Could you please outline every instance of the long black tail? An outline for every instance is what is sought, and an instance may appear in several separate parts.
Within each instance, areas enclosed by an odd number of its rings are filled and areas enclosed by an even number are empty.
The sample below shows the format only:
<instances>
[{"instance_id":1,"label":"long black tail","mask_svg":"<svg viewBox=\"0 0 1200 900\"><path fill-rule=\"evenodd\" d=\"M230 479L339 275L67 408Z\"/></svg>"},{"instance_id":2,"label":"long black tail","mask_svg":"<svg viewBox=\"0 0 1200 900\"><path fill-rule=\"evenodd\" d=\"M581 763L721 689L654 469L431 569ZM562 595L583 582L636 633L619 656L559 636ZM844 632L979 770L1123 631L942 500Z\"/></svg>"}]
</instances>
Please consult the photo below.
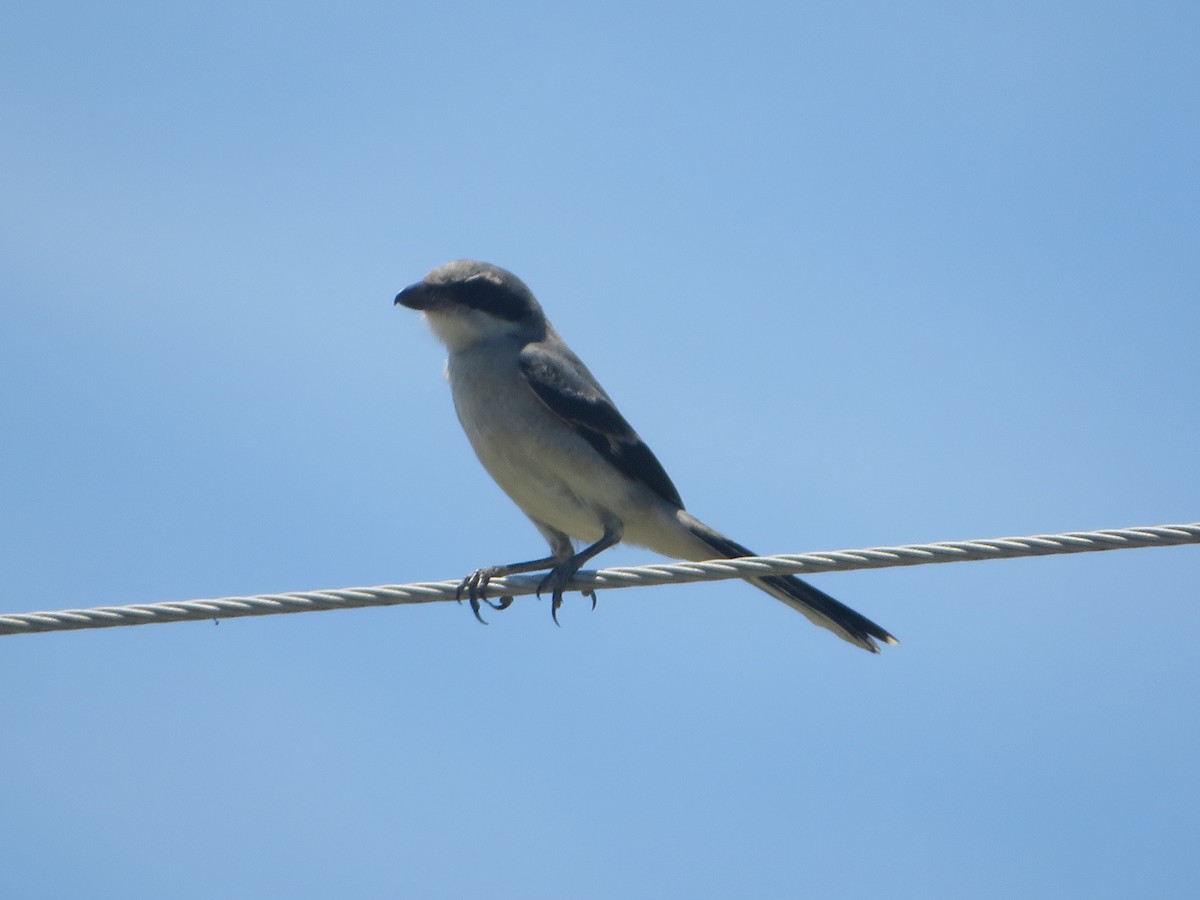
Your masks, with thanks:
<instances>
[{"instance_id":1,"label":"long black tail","mask_svg":"<svg viewBox=\"0 0 1200 900\"><path fill-rule=\"evenodd\" d=\"M765 576L746 580L800 612L814 623L831 631L849 642L873 653L881 652L876 640L888 645L898 645L897 639L876 623L809 584L793 576ZM693 534L714 551L714 557L734 558L757 555L747 548L731 540L688 514L684 513L680 518Z\"/></svg>"}]
</instances>

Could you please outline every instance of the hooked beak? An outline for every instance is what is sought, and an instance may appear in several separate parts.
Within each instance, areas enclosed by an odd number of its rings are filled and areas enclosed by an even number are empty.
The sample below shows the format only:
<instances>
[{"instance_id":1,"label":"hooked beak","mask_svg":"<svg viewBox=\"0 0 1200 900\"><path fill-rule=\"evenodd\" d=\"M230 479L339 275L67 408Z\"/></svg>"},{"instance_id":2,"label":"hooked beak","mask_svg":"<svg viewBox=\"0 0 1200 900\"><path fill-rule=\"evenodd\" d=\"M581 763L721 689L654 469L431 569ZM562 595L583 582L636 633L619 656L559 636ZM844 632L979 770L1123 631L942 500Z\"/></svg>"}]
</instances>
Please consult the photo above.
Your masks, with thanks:
<instances>
[{"instance_id":1,"label":"hooked beak","mask_svg":"<svg viewBox=\"0 0 1200 900\"><path fill-rule=\"evenodd\" d=\"M395 296L394 305L403 305L410 309L422 311L427 309L435 302L435 293L432 287L424 282L419 282L404 289Z\"/></svg>"}]
</instances>

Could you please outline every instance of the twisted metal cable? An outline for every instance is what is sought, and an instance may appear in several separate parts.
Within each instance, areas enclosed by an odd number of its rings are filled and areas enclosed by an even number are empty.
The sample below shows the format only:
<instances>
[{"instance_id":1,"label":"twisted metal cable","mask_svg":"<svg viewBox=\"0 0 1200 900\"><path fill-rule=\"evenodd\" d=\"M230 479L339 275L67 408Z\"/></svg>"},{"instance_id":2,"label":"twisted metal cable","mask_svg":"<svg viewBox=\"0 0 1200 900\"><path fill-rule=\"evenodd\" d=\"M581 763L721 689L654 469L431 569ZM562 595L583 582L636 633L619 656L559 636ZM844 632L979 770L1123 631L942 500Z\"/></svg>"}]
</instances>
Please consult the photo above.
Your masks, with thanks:
<instances>
[{"instance_id":1,"label":"twisted metal cable","mask_svg":"<svg viewBox=\"0 0 1200 900\"><path fill-rule=\"evenodd\" d=\"M1110 530L999 538L760 557L615 568L580 572L568 589L608 589L752 577L766 575L804 574L993 559L1001 559L1200 543L1200 522L1186 524L1151 526ZM5 635L255 616L362 607L425 603L456 599L459 580L223 598L0 615L0 636ZM492 579L488 589L491 597L535 594L541 575L523 575Z\"/></svg>"}]
</instances>

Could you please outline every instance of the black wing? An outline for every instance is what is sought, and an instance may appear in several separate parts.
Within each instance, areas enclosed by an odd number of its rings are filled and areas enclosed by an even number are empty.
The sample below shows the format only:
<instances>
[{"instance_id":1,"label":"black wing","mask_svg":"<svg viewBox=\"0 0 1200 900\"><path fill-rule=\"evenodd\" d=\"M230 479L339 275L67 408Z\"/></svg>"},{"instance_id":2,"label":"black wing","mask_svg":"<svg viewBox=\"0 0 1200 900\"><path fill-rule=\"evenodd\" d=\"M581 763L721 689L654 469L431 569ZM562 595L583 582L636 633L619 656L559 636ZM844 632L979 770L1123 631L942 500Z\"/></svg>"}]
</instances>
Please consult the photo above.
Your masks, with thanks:
<instances>
[{"instance_id":1,"label":"black wing","mask_svg":"<svg viewBox=\"0 0 1200 900\"><path fill-rule=\"evenodd\" d=\"M564 352L574 365L563 365L562 356L552 354L532 343L523 349L519 358L519 365L530 386L545 405L564 421L614 467L632 480L644 484L668 502L683 507L682 500L662 465L587 372L586 368L568 351Z\"/></svg>"}]
</instances>

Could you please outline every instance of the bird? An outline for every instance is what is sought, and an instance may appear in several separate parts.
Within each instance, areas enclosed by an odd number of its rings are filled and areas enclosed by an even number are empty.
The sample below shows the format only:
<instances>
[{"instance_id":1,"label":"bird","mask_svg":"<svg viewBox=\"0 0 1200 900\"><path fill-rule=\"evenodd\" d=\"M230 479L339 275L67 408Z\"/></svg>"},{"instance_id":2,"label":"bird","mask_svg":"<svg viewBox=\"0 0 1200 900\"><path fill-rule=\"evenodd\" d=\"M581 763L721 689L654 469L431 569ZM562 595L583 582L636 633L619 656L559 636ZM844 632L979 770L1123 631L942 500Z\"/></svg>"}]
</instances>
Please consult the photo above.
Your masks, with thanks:
<instances>
[{"instance_id":1,"label":"bird","mask_svg":"<svg viewBox=\"0 0 1200 900\"><path fill-rule=\"evenodd\" d=\"M498 610L509 606L513 598L487 599L490 580L511 574L546 571L537 593L551 592L551 612L556 624L564 590L583 565L622 540L674 559L702 560L756 555L690 514L662 464L617 408L591 372L554 329L530 288L512 272L485 262L463 259L440 265L396 295L393 303L419 312L447 350L446 373L458 419L482 466L548 542L550 553L545 558L475 569L459 584L458 597L467 596L479 621L481 600ZM873 653L898 641L881 626L797 577L773 575L745 579L848 642ZM574 540L586 545L576 553Z\"/></svg>"}]
</instances>

